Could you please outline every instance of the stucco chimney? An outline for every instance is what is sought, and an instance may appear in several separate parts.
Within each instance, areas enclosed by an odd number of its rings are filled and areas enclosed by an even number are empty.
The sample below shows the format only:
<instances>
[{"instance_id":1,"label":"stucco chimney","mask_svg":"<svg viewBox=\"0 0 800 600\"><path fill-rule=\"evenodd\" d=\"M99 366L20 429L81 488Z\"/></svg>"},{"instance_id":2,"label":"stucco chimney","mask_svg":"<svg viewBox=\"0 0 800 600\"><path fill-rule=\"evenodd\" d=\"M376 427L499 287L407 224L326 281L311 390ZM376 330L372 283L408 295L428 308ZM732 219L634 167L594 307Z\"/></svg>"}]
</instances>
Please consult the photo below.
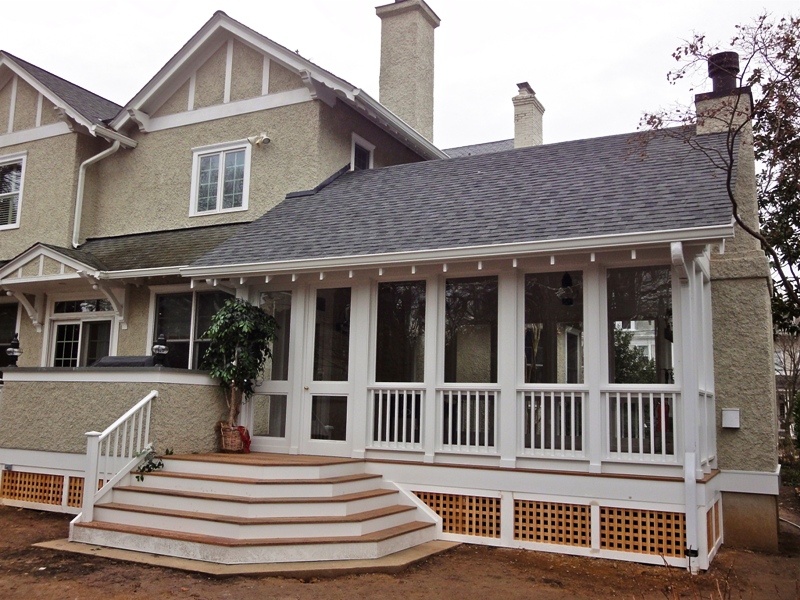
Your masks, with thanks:
<instances>
[{"instance_id":1,"label":"stucco chimney","mask_svg":"<svg viewBox=\"0 0 800 600\"><path fill-rule=\"evenodd\" d=\"M545 110L543 106L535 96L535 93L528 82L518 83L518 95L512 98L514 109L514 122L515 128L514 147L518 148L539 145L543 144L543 114Z\"/></svg>"},{"instance_id":2,"label":"stucco chimney","mask_svg":"<svg viewBox=\"0 0 800 600\"><path fill-rule=\"evenodd\" d=\"M380 102L396 114L429 140L433 140L434 45L434 31L441 21L424 0L398 0L393 3L377 7L376 12L382 21L380 83Z\"/></svg>"}]
</instances>

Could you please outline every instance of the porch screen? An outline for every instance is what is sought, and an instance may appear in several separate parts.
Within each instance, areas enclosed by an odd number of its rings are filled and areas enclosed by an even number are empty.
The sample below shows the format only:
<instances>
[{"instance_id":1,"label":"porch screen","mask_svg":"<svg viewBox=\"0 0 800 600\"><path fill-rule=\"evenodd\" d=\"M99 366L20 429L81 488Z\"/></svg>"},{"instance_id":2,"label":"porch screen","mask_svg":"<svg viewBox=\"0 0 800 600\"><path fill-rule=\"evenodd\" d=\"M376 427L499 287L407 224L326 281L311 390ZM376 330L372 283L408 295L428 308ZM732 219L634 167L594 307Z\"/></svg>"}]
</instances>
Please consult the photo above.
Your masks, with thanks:
<instances>
[{"instance_id":1,"label":"porch screen","mask_svg":"<svg viewBox=\"0 0 800 600\"><path fill-rule=\"evenodd\" d=\"M527 274L525 280L525 322L524 327L525 383L583 383L583 284L581 271Z\"/></svg>"},{"instance_id":2,"label":"porch screen","mask_svg":"<svg viewBox=\"0 0 800 600\"><path fill-rule=\"evenodd\" d=\"M673 348L671 272L669 267L636 267L632 268L609 269L607 273L607 291L609 366L609 383L642 384L673 383Z\"/></svg>"},{"instance_id":3,"label":"porch screen","mask_svg":"<svg viewBox=\"0 0 800 600\"><path fill-rule=\"evenodd\" d=\"M423 382L424 376L425 298L425 281L379 283L378 290L376 358L376 382Z\"/></svg>"},{"instance_id":4,"label":"porch screen","mask_svg":"<svg viewBox=\"0 0 800 600\"><path fill-rule=\"evenodd\" d=\"M445 289L445 382L470 383L496 383L497 377L498 277L469 278L447 279Z\"/></svg>"},{"instance_id":5,"label":"porch screen","mask_svg":"<svg viewBox=\"0 0 800 600\"><path fill-rule=\"evenodd\" d=\"M280 291L276 292L266 292L261 295L261 309L276 319L275 338L271 344L271 358L267 362L263 378L268 381L288 381L289 365L289 346L291 311L291 302L292 298L291 291Z\"/></svg>"}]
</instances>

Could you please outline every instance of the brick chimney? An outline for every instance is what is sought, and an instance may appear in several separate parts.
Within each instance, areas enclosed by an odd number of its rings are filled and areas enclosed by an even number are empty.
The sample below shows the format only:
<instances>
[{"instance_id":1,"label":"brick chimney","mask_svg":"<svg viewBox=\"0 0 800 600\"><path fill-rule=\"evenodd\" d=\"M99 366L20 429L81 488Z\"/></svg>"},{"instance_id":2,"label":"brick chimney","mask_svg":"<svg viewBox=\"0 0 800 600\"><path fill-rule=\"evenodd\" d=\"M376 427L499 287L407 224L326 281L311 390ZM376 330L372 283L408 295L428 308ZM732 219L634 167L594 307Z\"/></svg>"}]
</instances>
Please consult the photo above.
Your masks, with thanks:
<instances>
[{"instance_id":1,"label":"brick chimney","mask_svg":"<svg viewBox=\"0 0 800 600\"><path fill-rule=\"evenodd\" d=\"M518 95L512 98L514 109L514 123L515 127L514 142L514 147L518 148L539 145L543 144L543 114L545 110L543 106L536 97L534 91L528 82L518 83Z\"/></svg>"},{"instance_id":2,"label":"brick chimney","mask_svg":"<svg viewBox=\"0 0 800 600\"><path fill-rule=\"evenodd\" d=\"M398 0L393 3L377 7L376 14L382 19L380 81L380 102L396 114L429 140L433 139L434 46L434 31L441 21L424 0Z\"/></svg>"}]
</instances>

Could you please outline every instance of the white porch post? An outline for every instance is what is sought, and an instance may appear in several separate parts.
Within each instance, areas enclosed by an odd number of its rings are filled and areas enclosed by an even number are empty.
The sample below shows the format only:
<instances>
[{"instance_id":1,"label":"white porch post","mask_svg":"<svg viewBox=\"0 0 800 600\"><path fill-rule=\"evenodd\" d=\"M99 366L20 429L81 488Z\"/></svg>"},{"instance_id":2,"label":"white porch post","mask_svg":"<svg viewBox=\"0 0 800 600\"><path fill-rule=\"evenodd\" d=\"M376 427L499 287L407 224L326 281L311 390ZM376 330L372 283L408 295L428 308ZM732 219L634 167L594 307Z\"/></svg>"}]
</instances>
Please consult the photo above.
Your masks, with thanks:
<instances>
[{"instance_id":1,"label":"white porch post","mask_svg":"<svg viewBox=\"0 0 800 600\"><path fill-rule=\"evenodd\" d=\"M298 454L300 450L301 438L304 429L302 421L303 417L304 383L304 372L305 368L304 361L306 349L306 322L309 317L309 312L307 307L310 290L308 286L298 286L292 290L292 309L290 327L290 392L287 399L287 428L290 442L288 451L292 454Z\"/></svg>"},{"instance_id":2,"label":"white porch post","mask_svg":"<svg viewBox=\"0 0 800 600\"><path fill-rule=\"evenodd\" d=\"M512 468L516 466L517 444L517 396L516 389L518 356L521 349L517 341L517 297L518 275L516 271L501 272L498 277L498 315L497 382L500 388L498 430L496 434L501 466Z\"/></svg>"},{"instance_id":3,"label":"white porch post","mask_svg":"<svg viewBox=\"0 0 800 600\"><path fill-rule=\"evenodd\" d=\"M588 439L587 454L589 461L589 471L595 473L601 472L602 464L603 438L606 434L600 386L601 380L605 381L605 375L608 371L608 363L606 338L607 328L605 288L602 269L594 262L584 268L584 352L586 356L584 362L584 380L588 387L588 407L583 436Z\"/></svg>"},{"instance_id":4,"label":"white porch post","mask_svg":"<svg viewBox=\"0 0 800 600\"><path fill-rule=\"evenodd\" d=\"M371 296L369 279L352 285L351 334L353 354L351 358L352 388L350 403L352 454L353 458L364 458L368 432L368 409L367 404L370 400L368 392L369 377L370 337L371 308L370 303Z\"/></svg>"},{"instance_id":5,"label":"white porch post","mask_svg":"<svg viewBox=\"0 0 800 600\"><path fill-rule=\"evenodd\" d=\"M436 388L440 376L438 366L439 358L437 336L440 329L440 320L444 318L440 311L441 298L443 286L440 277L431 277L426 280L425 336L424 349L424 366L425 400L423 415L423 431L424 461L430 463L434 462L437 436L436 419L438 398Z\"/></svg>"}]
</instances>

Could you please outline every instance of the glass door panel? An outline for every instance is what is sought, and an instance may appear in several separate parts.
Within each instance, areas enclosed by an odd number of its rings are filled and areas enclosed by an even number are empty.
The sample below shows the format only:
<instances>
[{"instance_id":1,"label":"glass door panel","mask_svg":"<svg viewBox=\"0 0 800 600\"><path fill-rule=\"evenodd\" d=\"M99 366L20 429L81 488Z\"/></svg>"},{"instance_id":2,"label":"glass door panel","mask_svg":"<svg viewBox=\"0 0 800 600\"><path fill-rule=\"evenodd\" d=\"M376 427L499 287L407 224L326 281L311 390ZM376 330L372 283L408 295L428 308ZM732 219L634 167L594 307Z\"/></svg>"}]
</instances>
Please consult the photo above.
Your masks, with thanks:
<instances>
[{"instance_id":1,"label":"glass door panel","mask_svg":"<svg viewBox=\"0 0 800 600\"><path fill-rule=\"evenodd\" d=\"M313 374L313 380L318 381L347 381L349 377L350 306L351 294L350 288L333 288L317 290Z\"/></svg>"}]
</instances>

